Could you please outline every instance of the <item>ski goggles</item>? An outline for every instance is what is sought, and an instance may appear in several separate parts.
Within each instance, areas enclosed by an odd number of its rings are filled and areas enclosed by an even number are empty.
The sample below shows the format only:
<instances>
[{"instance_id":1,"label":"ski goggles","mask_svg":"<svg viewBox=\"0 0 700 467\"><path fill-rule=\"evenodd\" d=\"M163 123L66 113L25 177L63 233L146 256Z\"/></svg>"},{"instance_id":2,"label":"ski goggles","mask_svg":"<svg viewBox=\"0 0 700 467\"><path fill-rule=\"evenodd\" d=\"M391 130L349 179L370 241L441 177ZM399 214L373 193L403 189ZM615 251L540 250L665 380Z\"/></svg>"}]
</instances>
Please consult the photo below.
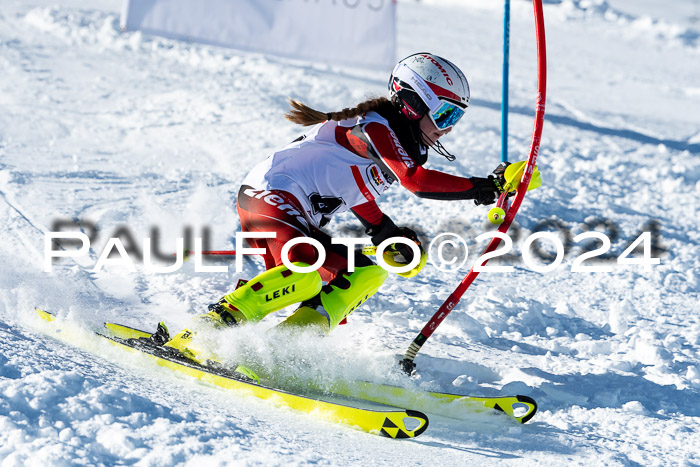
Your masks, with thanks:
<instances>
[{"instance_id":1,"label":"ski goggles","mask_svg":"<svg viewBox=\"0 0 700 467\"><path fill-rule=\"evenodd\" d=\"M456 105L448 102L442 101L442 103L438 109L430 114L431 118L438 129L443 130L453 127L461 118L465 113L463 109Z\"/></svg>"},{"instance_id":2,"label":"ski goggles","mask_svg":"<svg viewBox=\"0 0 700 467\"><path fill-rule=\"evenodd\" d=\"M405 64L402 63L396 66L392 74L392 76L410 85L411 87L421 98L428 108L428 113L433 122L438 129L443 130L453 127L461 118L465 114L464 109L460 106L440 99L425 81Z\"/></svg>"}]
</instances>

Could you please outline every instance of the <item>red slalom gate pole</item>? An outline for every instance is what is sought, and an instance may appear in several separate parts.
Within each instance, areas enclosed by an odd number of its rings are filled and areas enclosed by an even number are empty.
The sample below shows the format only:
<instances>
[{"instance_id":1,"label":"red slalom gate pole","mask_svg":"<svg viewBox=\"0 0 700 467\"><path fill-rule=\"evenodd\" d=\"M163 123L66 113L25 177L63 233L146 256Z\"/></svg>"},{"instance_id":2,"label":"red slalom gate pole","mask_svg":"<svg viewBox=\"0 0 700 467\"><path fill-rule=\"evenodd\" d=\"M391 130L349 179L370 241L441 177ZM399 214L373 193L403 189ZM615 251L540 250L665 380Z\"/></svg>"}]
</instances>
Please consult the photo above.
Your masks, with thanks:
<instances>
[{"instance_id":1,"label":"red slalom gate pole","mask_svg":"<svg viewBox=\"0 0 700 467\"><path fill-rule=\"evenodd\" d=\"M210 251L202 251L201 254L204 255L211 255L232 256L236 256L236 250L212 250ZM194 255L196 253L191 250L184 250L184 257L187 258ZM177 253L172 253L171 256L177 256Z\"/></svg>"},{"instance_id":2,"label":"red slalom gate pole","mask_svg":"<svg viewBox=\"0 0 700 467\"><path fill-rule=\"evenodd\" d=\"M497 232L506 233L514 219L527 191L536 163L539 152L542 132L544 121L546 94L546 44L542 0L533 0L536 34L538 75L537 96L534 126L530 150L525 169L512 204L506 213L504 221L499 228ZM427 323L410 345L400 363L401 368L410 375L415 367L414 359L420 349L437 328L457 305L463 295L479 274L475 269L475 265ZM497 249L500 243L500 238L494 237L486 247L481 256ZM480 265L485 264L487 260Z\"/></svg>"},{"instance_id":3,"label":"red slalom gate pole","mask_svg":"<svg viewBox=\"0 0 700 467\"><path fill-rule=\"evenodd\" d=\"M202 251L201 254L204 255L216 255L229 256L233 256L237 255L235 250L213 250L211 251ZM195 251L187 251L185 256L189 256L194 255Z\"/></svg>"}]
</instances>

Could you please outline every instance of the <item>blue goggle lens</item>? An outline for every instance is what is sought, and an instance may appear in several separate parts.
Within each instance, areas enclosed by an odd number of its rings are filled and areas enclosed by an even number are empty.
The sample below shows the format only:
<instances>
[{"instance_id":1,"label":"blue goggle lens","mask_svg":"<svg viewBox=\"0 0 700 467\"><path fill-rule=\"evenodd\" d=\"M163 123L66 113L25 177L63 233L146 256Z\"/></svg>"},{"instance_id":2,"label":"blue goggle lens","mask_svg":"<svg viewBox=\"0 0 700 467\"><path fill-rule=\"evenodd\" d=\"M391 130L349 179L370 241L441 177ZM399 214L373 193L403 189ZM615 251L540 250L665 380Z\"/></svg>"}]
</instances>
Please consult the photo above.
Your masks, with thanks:
<instances>
[{"instance_id":1,"label":"blue goggle lens","mask_svg":"<svg viewBox=\"0 0 700 467\"><path fill-rule=\"evenodd\" d=\"M437 127L442 130L454 126L466 112L458 106L445 102L443 102L440 108L435 112L431 116Z\"/></svg>"}]
</instances>

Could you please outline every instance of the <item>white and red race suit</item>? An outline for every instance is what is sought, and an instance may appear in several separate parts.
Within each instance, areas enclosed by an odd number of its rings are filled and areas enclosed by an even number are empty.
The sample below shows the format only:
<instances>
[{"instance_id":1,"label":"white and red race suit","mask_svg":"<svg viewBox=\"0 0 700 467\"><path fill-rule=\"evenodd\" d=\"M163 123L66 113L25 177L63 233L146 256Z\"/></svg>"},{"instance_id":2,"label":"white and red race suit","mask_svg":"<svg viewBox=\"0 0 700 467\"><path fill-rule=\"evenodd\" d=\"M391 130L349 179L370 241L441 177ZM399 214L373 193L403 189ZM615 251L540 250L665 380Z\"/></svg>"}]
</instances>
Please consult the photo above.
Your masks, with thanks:
<instances>
[{"instance_id":1,"label":"white and red race suit","mask_svg":"<svg viewBox=\"0 0 700 467\"><path fill-rule=\"evenodd\" d=\"M407 151L387 119L373 110L365 116L336 122L331 120L312 127L310 131L257 165L243 181L237 203L243 231L276 231L277 239L252 241L253 246L265 247L269 250L265 258L267 268L282 264L279 255L282 245L292 238L304 235L319 239L327 248L327 259L320 271L324 281L347 266L345 247L330 248L342 254L329 254L330 238L320 230L334 214L352 210L366 228L379 225L386 217L375 202L395 181L420 197L445 200L470 199L474 197L473 184L469 179L423 168L417 161L425 161L427 148L417 143ZM301 244L290 252L290 260L315 263L315 250L308 245Z\"/></svg>"}]
</instances>

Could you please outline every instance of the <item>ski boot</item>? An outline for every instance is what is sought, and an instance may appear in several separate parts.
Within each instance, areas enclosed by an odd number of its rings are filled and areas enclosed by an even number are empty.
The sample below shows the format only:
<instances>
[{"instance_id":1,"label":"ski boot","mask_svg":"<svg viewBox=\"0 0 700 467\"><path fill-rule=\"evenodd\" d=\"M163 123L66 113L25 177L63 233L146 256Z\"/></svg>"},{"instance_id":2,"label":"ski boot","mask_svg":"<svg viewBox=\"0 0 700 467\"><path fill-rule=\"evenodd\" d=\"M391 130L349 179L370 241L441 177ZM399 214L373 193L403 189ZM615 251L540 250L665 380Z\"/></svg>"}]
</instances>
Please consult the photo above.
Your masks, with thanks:
<instances>
[{"instance_id":1,"label":"ski boot","mask_svg":"<svg viewBox=\"0 0 700 467\"><path fill-rule=\"evenodd\" d=\"M376 265L355 268L353 273L343 272L325 286L317 295L301 303L300 307L290 316L277 327L281 328L302 327L308 326L317 328L324 335L336 328L344 319L377 291L387 278L388 274L384 269Z\"/></svg>"},{"instance_id":2,"label":"ski boot","mask_svg":"<svg viewBox=\"0 0 700 467\"><path fill-rule=\"evenodd\" d=\"M158 346L162 346L170 340L170 337L168 329L164 322L160 322L157 327L156 332L152 334L148 339L153 345Z\"/></svg>"},{"instance_id":3,"label":"ski boot","mask_svg":"<svg viewBox=\"0 0 700 467\"><path fill-rule=\"evenodd\" d=\"M140 338L145 345L152 346L160 349L155 354L163 353L167 354L170 353L174 356L187 358L189 360L195 360L189 355L183 354L179 351L164 345L171 339L166 325L162 322L160 322L155 333L147 338ZM237 365L233 371L227 368L219 362L211 360L207 360L199 363L204 363L207 368L214 371L229 375L234 378L250 383L260 385L260 379L256 373L251 369L242 365Z\"/></svg>"},{"instance_id":4,"label":"ski boot","mask_svg":"<svg viewBox=\"0 0 700 467\"><path fill-rule=\"evenodd\" d=\"M167 327L164 322L160 322L157 327L157 329L154 333L147 337L140 337L131 339L137 341L140 347L144 347L152 349L154 348L161 347L170 340L170 336Z\"/></svg>"},{"instance_id":5,"label":"ski boot","mask_svg":"<svg viewBox=\"0 0 700 467\"><path fill-rule=\"evenodd\" d=\"M171 347L180 351L196 362L201 363L206 360L206 352L196 346L193 339L200 324L205 323L216 328L222 328L260 321L268 314L317 295L321 289L322 281L319 272L301 273L295 272L282 265L271 269L257 276L225 296L216 303L209 305L209 312L198 317L191 329L184 329L167 341L163 346ZM300 267L308 267L308 264L298 262L293 264Z\"/></svg>"},{"instance_id":6,"label":"ski boot","mask_svg":"<svg viewBox=\"0 0 700 467\"><path fill-rule=\"evenodd\" d=\"M201 316L201 318L209 322L216 327L235 326L245 321L245 316L240 313L234 306L227 302L225 298L222 298L216 303L208 305L209 312Z\"/></svg>"}]
</instances>

